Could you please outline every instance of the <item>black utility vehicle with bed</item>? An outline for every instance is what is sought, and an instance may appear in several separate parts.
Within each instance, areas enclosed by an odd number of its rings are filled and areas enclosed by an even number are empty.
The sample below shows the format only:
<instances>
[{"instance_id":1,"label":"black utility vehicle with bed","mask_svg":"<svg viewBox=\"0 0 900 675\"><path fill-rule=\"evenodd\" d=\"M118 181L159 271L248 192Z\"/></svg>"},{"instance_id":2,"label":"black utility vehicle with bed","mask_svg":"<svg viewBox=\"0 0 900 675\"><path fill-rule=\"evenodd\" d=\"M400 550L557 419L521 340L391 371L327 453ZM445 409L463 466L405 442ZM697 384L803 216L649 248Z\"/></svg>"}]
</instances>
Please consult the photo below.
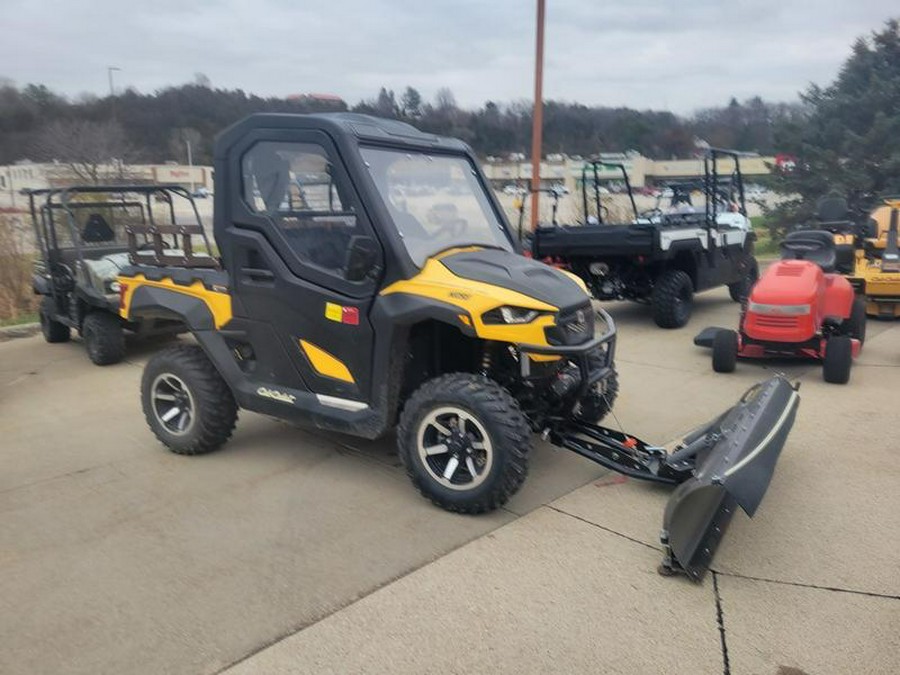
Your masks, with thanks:
<instances>
[{"instance_id":1,"label":"black utility vehicle with bed","mask_svg":"<svg viewBox=\"0 0 900 675\"><path fill-rule=\"evenodd\" d=\"M593 182L594 199L597 204L597 223L568 226L539 227L534 234L532 249L535 258L548 258L566 267L583 279L596 299L603 300L630 300L650 304L656 324L664 328L683 327L690 318L694 293L725 285L736 302L743 301L758 276L758 266L753 253L754 234L747 216L739 153L729 150L709 149L704 159L703 206L693 206L689 197L682 199L666 214L638 214L632 197L633 221L626 224L605 223L599 197L600 186L596 170ZM724 176L719 173L722 157L731 159L731 172ZM582 180L585 214L588 210L588 180Z\"/></svg>"}]
</instances>

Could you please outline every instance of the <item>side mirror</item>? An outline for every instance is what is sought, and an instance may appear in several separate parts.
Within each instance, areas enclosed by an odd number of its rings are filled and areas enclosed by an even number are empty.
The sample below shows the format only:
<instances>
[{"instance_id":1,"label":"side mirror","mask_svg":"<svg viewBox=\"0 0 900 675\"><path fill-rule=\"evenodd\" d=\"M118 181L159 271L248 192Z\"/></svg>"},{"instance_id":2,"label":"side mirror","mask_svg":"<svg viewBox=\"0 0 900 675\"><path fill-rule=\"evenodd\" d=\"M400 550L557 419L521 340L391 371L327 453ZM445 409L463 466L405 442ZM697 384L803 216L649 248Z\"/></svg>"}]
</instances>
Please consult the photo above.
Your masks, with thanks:
<instances>
[{"instance_id":1,"label":"side mirror","mask_svg":"<svg viewBox=\"0 0 900 675\"><path fill-rule=\"evenodd\" d=\"M380 251L376 241L370 237L357 235L352 237L349 242L345 268L345 278L350 281L361 281L376 274L381 270L377 266Z\"/></svg>"}]
</instances>

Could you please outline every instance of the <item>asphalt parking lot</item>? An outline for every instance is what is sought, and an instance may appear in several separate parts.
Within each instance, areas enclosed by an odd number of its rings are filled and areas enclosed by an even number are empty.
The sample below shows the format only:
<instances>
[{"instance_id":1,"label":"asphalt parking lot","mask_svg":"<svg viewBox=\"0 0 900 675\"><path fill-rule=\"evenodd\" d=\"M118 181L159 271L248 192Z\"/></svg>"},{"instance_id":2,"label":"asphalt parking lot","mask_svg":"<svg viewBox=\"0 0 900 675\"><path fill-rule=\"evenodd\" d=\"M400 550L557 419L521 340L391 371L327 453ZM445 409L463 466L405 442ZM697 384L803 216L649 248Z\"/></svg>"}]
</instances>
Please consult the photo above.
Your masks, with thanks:
<instances>
[{"instance_id":1,"label":"asphalt parking lot","mask_svg":"<svg viewBox=\"0 0 900 675\"><path fill-rule=\"evenodd\" d=\"M151 436L140 411L138 388L142 364L159 343L132 346L128 362L101 369L90 364L79 341L49 346L37 335L0 344L0 673L317 672L573 672L798 673L895 672L900 661L900 477L896 403L900 390L900 322L869 321L867 344L847 386L826 385L816 364L766 364L802 381L800 413L757 518L737 517L702 585L657 576L659 529L667 491L614 477L587 461L538 442L526 485L504 510L482 517L454 516L432 507L413 490L392 451L392 439L372 443L300 429L244 412L232 441L218 453L193 459L171 455ZM746 388L769 373L761 363L741 363L733 375L713 374L708 353L691 345L691 337L705 325L734 325L738 312L722 291L700 295L691 325L679 331L657 330L643 306L611 304L620 331L618 357L622 391L611 423L651 441L665 442L730 405Z\"/></svg>"}]
</instances>

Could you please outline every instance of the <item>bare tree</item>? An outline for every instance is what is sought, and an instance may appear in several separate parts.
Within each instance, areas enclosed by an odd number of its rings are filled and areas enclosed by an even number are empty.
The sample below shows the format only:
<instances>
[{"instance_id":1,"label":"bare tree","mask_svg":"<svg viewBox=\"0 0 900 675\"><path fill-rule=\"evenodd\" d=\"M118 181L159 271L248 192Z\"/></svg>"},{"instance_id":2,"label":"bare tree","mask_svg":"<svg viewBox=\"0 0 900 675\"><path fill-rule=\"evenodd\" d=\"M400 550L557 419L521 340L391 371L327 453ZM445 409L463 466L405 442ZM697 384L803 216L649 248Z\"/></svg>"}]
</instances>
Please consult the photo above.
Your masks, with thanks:
<instances>
[{"instance_id":1,"label":"bare tree","mask_svg":"<svg viewBox=\"0 0 900 675\"><path fill-rule=\"evenodd\" d=\"M33 146L33 151L38 159L55 162L77 182L97 184L111 180L127 180L125 165L134 159L134 150L128 142L121 126L114 122L96 122L80 120L67 120L50 123L39 132Z\"/></svg>"},{"instance_id":2,"label":"bare tree","mask_svg":"<svg viewBox=\"0 0 900 675\"><path fill-rule=\"evenodd\" d=\"M202 148L203 139L202 134L196 129L188 127L173 129L170 134L168 148L171 157L181 163L188 164L187 143L191 145L194 163L197 163L198 157L202 157L203 147Z\"/></svg>"},{"instance_id":3,"label":"bare tree","mask_svg":"<svg viewBox=\"0 0 900 675\"><path fill-rule=\"evenodd\" d=\"M454 110L458 107L455 96L451 90L445 86L437 90L435 98L435 104L437 109L443 111Z\"/></svg>"}]
</instances>

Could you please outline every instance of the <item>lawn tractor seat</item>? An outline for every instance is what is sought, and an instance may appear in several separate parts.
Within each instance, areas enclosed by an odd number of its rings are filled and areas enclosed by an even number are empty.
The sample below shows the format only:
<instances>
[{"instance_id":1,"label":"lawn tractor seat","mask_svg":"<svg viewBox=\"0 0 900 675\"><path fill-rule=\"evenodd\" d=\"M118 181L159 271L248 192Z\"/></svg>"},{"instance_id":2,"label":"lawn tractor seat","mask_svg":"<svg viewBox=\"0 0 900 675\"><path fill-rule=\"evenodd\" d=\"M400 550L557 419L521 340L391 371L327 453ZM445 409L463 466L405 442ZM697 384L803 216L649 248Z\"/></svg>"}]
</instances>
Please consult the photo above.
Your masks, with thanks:
<instances>
[{"instance_id":1,"label":"lawn tractor seat","mask_svg":"<svg viewBox=\"0 0 900 675\"><path fill-rule=\"evenodd\" d=\"M835 195L829 195L818 200L816 206L816 216L817 220L823 223L831 223L844 222L848 221L849 209L847 200L842 197Z\"/></svg>"},{"instance_id":2,"label":"lawn tractor seat","mask_svg":"<svg viewBox=\"0 0 900 675\"><path fill-rule=\"evenodd\" d=\"M831 273L835 271L836 263L836 249L832 233L822 230L800 230L788 234L780 246L782 259L792 259L807 260L816 264L826 273Z\"/></svg>"},{"instance_id":3,"label":"lawn tractor seat","mask_svg":"<svg viewBox=\"0 0 900 675\"><path fill-rule=\"evenodd\" d=\"M850 210L846 199L838 195L832 194L818 200L816 207L816 216L814 221L811 225L812 229L828 231L835 236L836 269L842 273L851 273L855 265L855 249L856 239L859 232L856 222L850 218Z\"/></svg>"}]
</instances>

